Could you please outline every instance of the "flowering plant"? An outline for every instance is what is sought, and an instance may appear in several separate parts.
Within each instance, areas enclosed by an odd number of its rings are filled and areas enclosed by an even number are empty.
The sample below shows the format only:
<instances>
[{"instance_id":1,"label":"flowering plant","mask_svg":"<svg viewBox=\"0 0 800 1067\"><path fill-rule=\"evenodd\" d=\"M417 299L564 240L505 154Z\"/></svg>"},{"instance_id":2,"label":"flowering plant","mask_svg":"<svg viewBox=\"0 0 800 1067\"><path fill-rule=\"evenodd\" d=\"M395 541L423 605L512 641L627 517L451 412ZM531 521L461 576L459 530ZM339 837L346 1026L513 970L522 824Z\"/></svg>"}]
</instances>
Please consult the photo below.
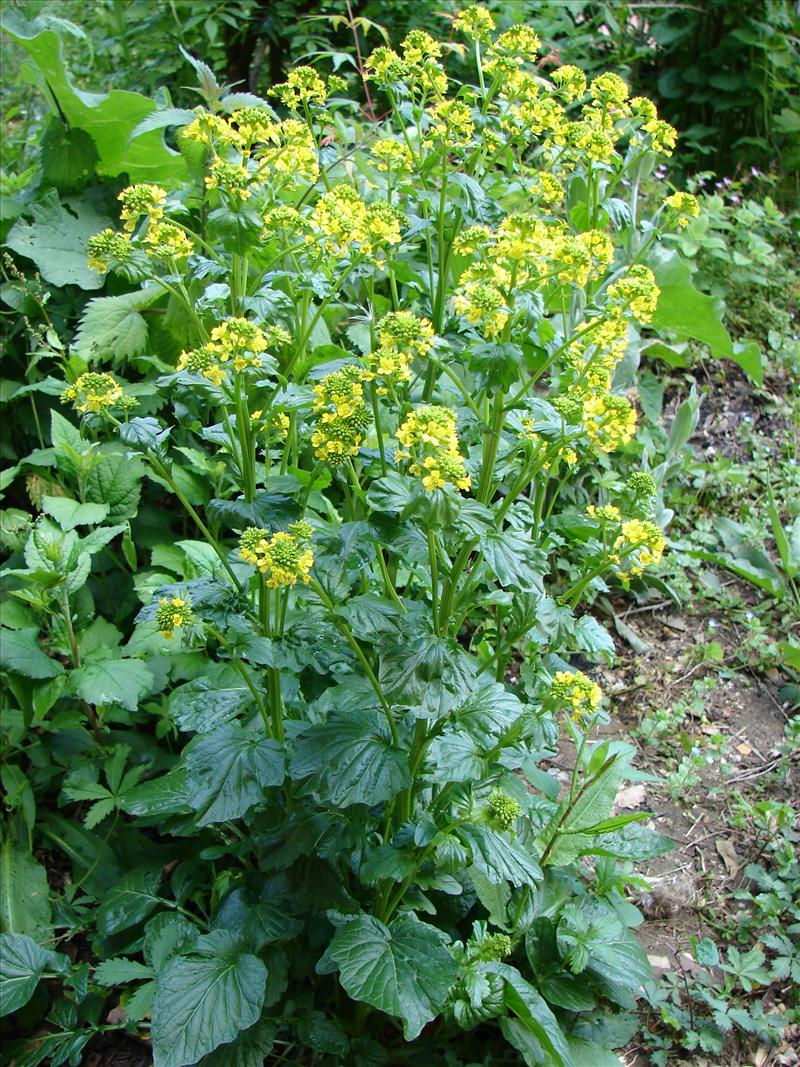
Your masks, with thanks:
<instances>
[{"instance_id":1,"label":"flowering plant","mask_svg":"<svg viewBox=\"0 0 800 1067\"><path fill-rule=\"evenodd\" d=\"M104 891L89 864L59 919L69 927L98 899L93 988L118 988L126 1026L150 1032L157 1067L260 1062L273 1046L305 1050L303 1062L401 1063L412 1041L432 1056L473 1057L493 1027L531 1064L568 1065L608 1054L596 1013L630 1008L649 966L632 932L638 913L623 897L632 861L665 849L664 838L610 811L633 750L590 737L605 710L600 686L569 660L611 657L612 639L581 607L612 582L627 587L662 557L655 478L630 468L637 407L617 378L633 335L652 318L660 293L645 260L663 230L697 213L688 193L668 197L655 217L640 217L638 183L675 144L676 133L614 73L587 80L571 65L540 73L536 33L522 26L497 35L489 12L476 5L455 20L477 63L478 86L452 84L443 46L421 30L367 58L364 72L387 113L373 126L357 121L341 80L301 66L273 94L281 110L235 93L184 122L178 140L195 179L188 185L137 183L120 193L122 228L106 228L88 241L89 264L126 282L129 314L162 313L148 351L126 358L109 348L114 373L96 369L79 344L67 363L62 399L81 426L53 412L52 447L61 480L47 483L19 565L5 571L19 602L18 633L45 634L30 699L49 723L44 746L58 755L65 728L78 734L60 800L82 806L98 863L117 865ZM551 771L560 721L576 747L575 769L565 784ZM120 543L113 597L92 605L106 546ZM64 958L51 952L36 976L64 972ZM135 597L140 607L126 633L117 628Z\"/></svg>"}]
</instances>

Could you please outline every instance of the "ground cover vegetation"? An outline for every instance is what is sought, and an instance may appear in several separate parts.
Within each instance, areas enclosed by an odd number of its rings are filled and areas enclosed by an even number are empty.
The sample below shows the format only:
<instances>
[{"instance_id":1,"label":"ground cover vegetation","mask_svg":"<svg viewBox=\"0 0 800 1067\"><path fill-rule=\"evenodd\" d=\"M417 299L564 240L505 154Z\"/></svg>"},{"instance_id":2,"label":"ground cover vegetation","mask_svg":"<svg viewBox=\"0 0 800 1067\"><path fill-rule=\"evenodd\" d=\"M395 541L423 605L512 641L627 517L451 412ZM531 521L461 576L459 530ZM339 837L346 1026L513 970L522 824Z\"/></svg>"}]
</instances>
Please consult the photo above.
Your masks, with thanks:
<instances>
[{"instance_id":1,"label":"ground cover vegetation","mask_svg":"<svg viewBox=\"0 0 800 1067\"><path fill-rule=\"evenodd\" d=\"M795 808L785 785L798 751L792 730L752 783L733 742L704 713L718 686L781 671L780 705L797 703L797 445L786 404L798 379L791 222L775 204L783 185L754 172L725 180L706 172L680 188L664 181L677 136L651 103L597 63L538 66L546 47L499 11L469 7L444 43L417 28L370 52L368 22L331 27L358 36L346 59L293 69L264 96L225 84L187 50L196 88L150 98L125 86L105 97L77 89L62 63L64 28L11 15L4 24L57 114L4 178L6 332L3 545L4 794L3 1003L15 1063L72 1062L120 1034L151 1040L156 1064L397 1063L422 1054L438 1063L615 1063L633 1040L657 1063L674 1056L778 1054L796 1020L789 990L797 966ZM671 967L656 986L636 933L674 853L643 804L619 805L623 782L687 813L707 788L710 766L741 857L736 920L717 892L690 903L698 927L671 932L695 945L692 987ZM692 602L702 637L658 665L628 612ZM733 379L753 436L731 454L721 412L707 406ZM182 20L221 51L227 35ZM707 625L721 609L736 640ZM637 1034L637 995L648 991ZM645 690L647 710L625 698Z\"/></svg>"}]
</instances>

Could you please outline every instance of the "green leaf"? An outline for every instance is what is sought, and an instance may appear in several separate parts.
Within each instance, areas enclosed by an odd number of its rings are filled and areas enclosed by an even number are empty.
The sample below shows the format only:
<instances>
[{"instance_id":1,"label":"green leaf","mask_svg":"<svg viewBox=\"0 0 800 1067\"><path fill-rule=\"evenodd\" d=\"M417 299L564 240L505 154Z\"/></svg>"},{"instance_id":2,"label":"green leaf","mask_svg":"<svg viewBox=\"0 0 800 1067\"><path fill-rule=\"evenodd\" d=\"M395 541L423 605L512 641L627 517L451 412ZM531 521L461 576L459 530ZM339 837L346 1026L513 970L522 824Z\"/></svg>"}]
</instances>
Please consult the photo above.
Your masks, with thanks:
<instances>
[{"instance_id":1,"label":"green leaf","mask_svg":"<svg viewBox=\"0 0 800 1067\"><path fill-rule=\"evenodd\" d=\"M197 824L202 826L240 818L253 807L263 802L265 789L283 784L285 774L283 750L278 742L264 737L262 732L251 732L234 723L229 723L194 739L183 753L186 770L186 800L198 814Z\"/></svg>"},{"instance_id":2,"label":"green leaf","mask_svg":"<svg viewBox=\"0 0 800 1067\"><path fill-rule=\"evenodd\" d=\"M161 870L143 866L128 872L103 899L97 914L97 926L101 934L108 935L126 929L143 921L163 902L157 892L161 879Z\"/></svg>"},{"instance_id":3,"label":"green leaf","mask_svg":"<svg viewBox=\"0 0 800 1067\"><path fill-rule=\"evenodd\" d=\"M92 896L102 898L118 882L122 875L116 856L102 836L92 833L74 822L52 812L45 812L38 820L38 828L50 842L70 859L73 869L73 882L80 882L83 889Z\"/></svg>"},{"instance_id":4,"label":"green leaf","mask_svg":"<svg viewBox=\"0 0 800 1067\"><path fill-rule=\"evenodd\" d=\"M471 851L473 865L492 883L508 882L515 886L534 885L541 884L542 872L537 860L521 846L504 835L485 826L465 825L457 828L455 832L459 838Z\"/></svg>"},{"instance_id":5,"label":"green leaf","mask_svg":"<svg viewBox=\"0 0 800 1067\"><path fill-rule=\"evenodd\" d=\"M94 971L93 980L99 985L112 987L125 984L129 982L153 978L153 973L152 969L136 961L121 957L117 957L102 962Z\"/></svg>"},{"instance_id":6,"label":"green leaf","mask_svg":"<svg viewBox=\"0 0 800 1067\"><path fill-rule=\"evenodd\" d=\"M215 931L197 939L189 954L173 958L158 976L153 1012L151 1034L155 1067L179 1067L195 1063L221 1045L231 1043L242 1030L246 1030L258 1022L264 999L267 972L263 963L256 957L240 950L235 939L226 931Z\"/></svg>"},{"instance_id":7,"label":"green leaf","mask_svg":"<svg viewBox=\"0 0 800 1067\"><path fill-rule=\"evenodd\" d=\"M0 665L3 669L35 679L53 678L63 674L64 669L61 663L47 656L39 647L39 631L37 627L27 627L16 630L4 627L0 629Z\"/></svg>"},{"instance_id":8,"label":"green leaf","mask_svg":"<svg viewBox=\"0 0 800 1067\"><path fill-rule=\"evenodd\" d=\"M0 937L0 1017L21 1009L30 999L44 974L62 975L69 970L69 961L66 956L43 949L31 937L13 933L3 933Z\"/></svg>"},{"instance_id":9,"label":"green leaf","mask_svg":"<svg viewBox=\"0 0 800 1067\"><path fill-rule=\"evenodd\" d=\"M99 94L82 91L73 85L62 63L60 37L44 22L39 20L27 21L14 10L4 10L2 27L10 37L25 49L46 80L47 91L57 100L59 111L70 128L83 130L91 136L99 156L97 172L107 176L126 174L131 182L152 181L174 185L188 177L187 165L181 155L167 148L160 130L153 130L131 140L132 135L138 125L157 108L155 101L136 92L117 90Z\"/></svg>"},{"instance_id":10,"label":"green leaf","mask_svg":"<svg viewBox=\"0 0 800 1067\"><path fill-rule=\"evenodd\" d=\"M105 280L87 266L86 247L89 238L109 224L110 220L97 214L89 202L81 198L70 198L61 203L57 191L49 190L40 201L31 205L32 222L19 218L9 233L6 242L12 250L32 260L45 280L58 288L75 284L86 291L101 288Z\"/></svg>"},{"instance_id":11,"label":"green leaf","mask_svg":"<svg viewBox=\"0 0 800 1067\"><path fill-rule=\"evenodd\" d=\"M214 678L200 677L189 682L173 691L169 699L169 709L171 717L183 731L207 732L241 713L253 700L251 692L244 686L227 687L214 685Z\"/></svg>"},{"instance_id":12,"label":"green leaf","mask_svg":"<svg viewBox=\"0 0 800 1067\"><path fill-rule=\"evenodd\" d=\"M542 1063L541 1048L550 1056L557 1067L574 1067L567 1043L555 1017L544 1000L530 984L526 982L514 967L500 963L488 963L486 967L487 972L498 974L505 980L504 1000L508 1009L519 1021L503 1018L500 1023L503 1034L510 1043L522 1053L526 1063L533 1067ZM535 1044L530 1043L530 1034L535 1038Z\"/></svg>"},{"instance_id":13,"label":"green leaf","mask_svg":"<svg viewBox=\"0 0 800 1067\"><path fill-rule=\"evenodd\" d=\"M118 523L134 517L137 512L144 470L140 461L129 457L123 453L104 454L91 471L86 482L86 501L108 505L108 520L113 523Z\"/></svg>"},{"instance_id":14,"label":"green leaf","mask_svg":"<svg viewBox=\"0 0 800 1067\"><path fill-rule=\"evenodd\" d=\"M52 517L66 533L81 525L96 525L100 523L107 517L109 510L108 504L102 503L83 503L64 497L57 497L43 496L41 500L41 510Z\"/></svg>"},{"instance_id":15,"label":"green leaf","mask_svg":"<svg viewBox=\"0 0 800 1067\"><path fill-rule=\"evenodd\" d=\"M581 1038L569 1036L567 1040L571 1056L576 1067L624 1067L622 1061L610 1050L592 1041Z\"/></svg>"},{"instance_id":16,"label":"green leaf","mask_svg":"<svg viewBox=\"0 0 800 1067\"><path fill-rule=\"evenodd\" d=\"M233 1042L222 1045L200 1061L198 1067L263 1067L265 1061L272 1049L277 1028L277 1023L268 1019L264 1019L249 1028L241 1032Z\"/></svg>"},{"instance_id":17,"label":"green leaf","mask_svg":"<svg viewBox=\"0 0 800 1067\"><path fill-rule=\"evenodd\" d=\"M637 862L641 862L666 853L675 848L675 842L652 830L636 822L620 830L605 834L582 849L582 854L605 855Z\"/></svg>"},{"instance_id":18,"label":"green leaf","mask_svg":"<svg viewBox=\"0 0 800 1067\"><path fill-rule=\"evenodd\" d=\"M606 629L593 616L584 615L577 622L575 628L576 646L583 651L601 656L611 663L616 655L614 642Z\"/></svg>"},{"instance_id":19,"label":"green leaf","mask_svg":"<svg viewBox=\"0 0 800 1067\"><path fill-rule=\"evenodd\" d=\"M0 850L0 931L4 933L22 934L38 940L52 939L52 919L49 898L49 888L44 867L31 855L23 851L9 839L5 839Z\"/></svg>"},{"instance_id":20,"label":"green leaf","mask_svg":"<svg viewBox=\"0 0 800 1067\"><path fill-rule=\"evenodd\" d=\"M406 1041L414 1040L426 1024L436 1017L442 1008L458 970L447 948L447 939L443 932L407 914L395 920L388 927L372 916L364 915L338 928L318 967L323 972L338 967L341 984L349 996L402 1020Z\"/></svg>"},{"instance_id":21,"label":"green leaf","mask_svg":"<svg viewBox=\"0 0 800 1067\"><path fill-rule=\"evenodd\" d=\"M645 952L634 934L626 928L613 910L595 900L584 898L567 903L562 910L557 927L557 942L559 952L573 973L578 974L587 969L599 978L635 991L652 977L651 969Z\"/></svg>"},{"instance_id":22,"label":"green leaf","mask_svg":"<svg viewBox=\"0 0 800 1067\"><path fill-rule=\"evenodd\" d=\"M230 892L220 905L213 919L213 928L227 930L241 939L250 950L258 952L266 945L290 940L303 929L303 923L292 916L292 908L289 900L277 894L272 888L261 886L256 883L238 887Z\"/></svg>"},{"instance_id":23,"label":"green leaf","mask_svg":"<svg viewBox=\"0 0 800 1067\"><path fill-rule=\"evenodd\" d=\"M112 357L118 363L144 353L147 349L149 336L147 321L140 311L150 305L163 294L156 288L136 291L115 296L95 298L86 305L76 331L74 347L88 360L101 360L105 357Z\"/></svg>"},{"instance_id":24,"label":"green leaf","mask_svg":"<svg viewBox=\"0 0 800 1067\"><path fill-rule=\"evenodd\" d=\"M152 673L141 660L117 658L92 663L88 663L73 671L70 677L75 692L80 698L93 705L119 704L130 711L135 711L141 698L150 690L154 680Z\"/></svg>"},{"instance_id":25,"label":"green leaf","mask_svg":"<svg viewBox=\"0 0 800 1067\"><path fill-rule=\"evenodd\" d=\"M341 807L357 804L374 804L391 799L409 785L410 779L406 752L394 747L388 726L381 713L366 711L335 715L326 723L312 725L297 738L290 774L296 781L310 776L309 787L321 801Z\"/></svg>"}]
</instances>

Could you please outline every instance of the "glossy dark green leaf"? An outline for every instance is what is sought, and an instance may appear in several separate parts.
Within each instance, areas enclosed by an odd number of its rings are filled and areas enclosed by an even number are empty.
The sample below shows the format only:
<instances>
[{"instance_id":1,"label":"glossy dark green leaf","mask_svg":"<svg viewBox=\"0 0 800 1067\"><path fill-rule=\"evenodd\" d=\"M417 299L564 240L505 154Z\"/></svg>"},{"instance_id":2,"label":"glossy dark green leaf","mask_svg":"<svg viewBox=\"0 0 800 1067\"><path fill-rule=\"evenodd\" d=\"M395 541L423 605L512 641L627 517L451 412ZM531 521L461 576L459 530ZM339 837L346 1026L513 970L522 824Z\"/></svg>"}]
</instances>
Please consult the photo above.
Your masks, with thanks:
<instances>
[{"instance_id":1,"label":"glossy dark green leaf","mask_svg":"<svg viewBox=\"0 0 800 1067\"><path fill-rule=\"evenodd\" d=\"M515 886L536 885L541 882L542 874L538 861L521 846L506 835L484 826L476 825L462 825L455 832L464 845L469 848L474 866L492 883L508 882Z\"/></svg>"},{"instance_id":2,"label":"glossy dark green leaf","mask_svg":"<svg viewBox=\"0 0 800 1067\"><path fill-rule=\"evenodd\" d=\"M417 1037L425 1025L438 1015L458 970L447 948L447 940L443 932L407 914L395 920L388 927L372 916L364 915L339 927L318 968L324 971L338 968L340 981L349 996L402 1020L405 1038L409 1041Z\"/></svg>"},{"instance_id":3,"label":"glossy dark green leaf","mask_svg":"<svg viewBox=\"0 0 800 1067\"><path fill-rule=\"evenodd\" d=\"M66 956L43 949L31 937L13 933L3 933L0 937L0 1016L5 1016L24 1006L32 996L42 976L46 974L63 975L69 970L69 960Z\"/></svg>"},{"instance_id":4,"label":"glossy dark green leaf","mask_svg":"<svg viewBox=\"0 0 800 1067\"><path fill-rule=\"evenodd\" d=\"M153 1011L151 1034L155 1067L179 1067L195 1063L222 1045L232 1043L240 1033L257 1024L262 1009L267 973L264 964L256 956L241 951L235 938L226 931L215 931L197 939L189 954L171 959L158 976Z\"/></svg>"},{"instance_id":5,"label":"glossy dark green leaf","mask_svg":"<svg viewBox=\"0 0 800 1067\"><path fill-rule=\"evenodd\" d=\"M277 742L264 736L263 732L249 731L234 723L225 723L211 732L197 736L185 750L183 760L186 770L186 801L198 814L198 825L203 826L239 818L263 801L266 789L282 785L285 772L283 750Z\"/></svg>"},{"instance_id":6,"label":"glossy dark green leaf","mask_svg":"<svg viewBox=\"0 0 800 1067\"><path fill-rule=\"evenodd\" d=\"M184 731L207 732L235 717L253 702L252 693L243 685L218 688L209 678L199 677L172 691L169 702L170 714L178 726Z\"/></svg>"},{"instance_id":7,"label":"glossy dark green leaf","mask_svg":"<svg viewBox=\"0 0 800 1067\"><path fill-rule=\"evenodd\" d=\"M158 893L162 875L160 869L143 866L127 873L104 898L97 914L97 923L99 931L105 935L112 934L142 922L163 902Z\"/></svg>"},{"instance_id":8,"label":"glossy dark green leaf","mask_svg":"<svg viewBox=\"0 0 800 1067\"><path fill-rule=\"evenodd\" d=\"M291 776L296 780L310 777L309 786L320 800L338 807L346 807L352 804L374 804L391 799L409 784L410 778L406 752L394 747L388 725L381 713L367 711L332 717L329 722L312 726L303 732L297 740L291 766Z\"/></svg>"}]
</instances>

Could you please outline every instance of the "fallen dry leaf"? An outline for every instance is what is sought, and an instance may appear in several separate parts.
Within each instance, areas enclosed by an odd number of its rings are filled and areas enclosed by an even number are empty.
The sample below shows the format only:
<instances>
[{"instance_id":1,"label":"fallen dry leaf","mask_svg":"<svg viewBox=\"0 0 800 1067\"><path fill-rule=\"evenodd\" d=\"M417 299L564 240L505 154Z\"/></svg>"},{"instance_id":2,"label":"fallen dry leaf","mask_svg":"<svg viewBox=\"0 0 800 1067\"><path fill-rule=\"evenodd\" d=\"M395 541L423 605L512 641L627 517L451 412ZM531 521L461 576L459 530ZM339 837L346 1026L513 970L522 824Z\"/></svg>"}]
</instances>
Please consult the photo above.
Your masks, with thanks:
<instances>
[{"instance_id":1,"label":"fallen dry leaf","mask_svg":"<svg viewBox=\"0 0 800 1067\"><path fill-rule=\"evenodd\" d=\"M106 1019L107 1023L113 1025L127 1022L128 1017L124 1009L121 1005L117 1005L109 1011Z\"/></svg>"},{"instance_id":2,"label":"fallen dry leaf","mask_svg":"<svg viewBox=\"0 0 800 1067\"><path fill-rule=\"evenodd\" d=\"M646 787L642 784L636 784L621 788L616 797L614 805L614 810L623 809L634 809L639 807L646 801Z\"/></svg>"},{"instance_id":3,"label":"fallen dry leaf","mask_svg":"<svg viewBox=\"0 0 800 1067\"><path fill-rule=\"evenodd\" d=\"M745 756L752 754L752 749L747 743L743 743L736 746L736 751L742 755Z\"/></svg>"},{"instance_id":4,"label":"fallen dry leaf","mask_svg":"<svg viewBox=\"0 0 800 1067\"><path fill-rule=\"evenodd\" d=\"M716 840L716 847L717 851L724 863L729 875L733 877L737 874L740 866L740 862L731 839L726 838Z\"/></svg>"}]
</instances>

